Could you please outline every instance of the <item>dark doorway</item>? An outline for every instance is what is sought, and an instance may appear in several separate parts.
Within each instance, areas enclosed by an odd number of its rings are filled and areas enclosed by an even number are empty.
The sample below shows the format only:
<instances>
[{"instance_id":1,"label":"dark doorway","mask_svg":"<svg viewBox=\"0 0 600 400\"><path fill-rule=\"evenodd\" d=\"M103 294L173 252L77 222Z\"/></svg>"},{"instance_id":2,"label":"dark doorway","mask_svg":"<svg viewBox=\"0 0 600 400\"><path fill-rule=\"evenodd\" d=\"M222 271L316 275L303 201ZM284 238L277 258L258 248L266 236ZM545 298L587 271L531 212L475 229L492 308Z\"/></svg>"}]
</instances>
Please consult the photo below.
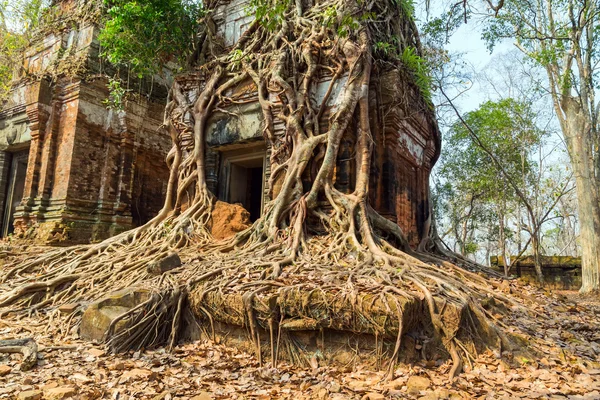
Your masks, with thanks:
<instances>
[{"instance_id":1,"label":"dark doorway","mask_svg":"<svg viewBox=\"0 0 600 400\"><path fill-rule=\"evenodd\" d=\"M14 215L16 207L20 205L23 197L27 168L29 150L25 150L17 153L13 153L9 174L9 179L6 193L5 202L4 220L2 222L2 236L6 237L14 232Z\"/></svg>"},{"instance_id":2,"label":"dark doorway","mask_svg":"<svg viewBox=\"0 0 600 400\"><path fill-rule=\"evenodd\" d=\"M247 196L247 204L246 208L250 213L251 219L253 222L259 218L261 214L262 202L262 191L263 169L262 167L248 169Z\"/></svg>"},{"instance_id":3,"label":"dark doorway","mask_svg":"<svg viewBox=\"0 0 600 400\"><path fill-rule=\"evenodd\" d=\"M219 198L230 203L240 203L250 214L250 218L253 223L261 216L263 204L264 180L264 167L265 155L264 150L252 152L232 152L222 153L223 167L221 178L225 184L220 194Z\"/></svg>"}]
</instances>

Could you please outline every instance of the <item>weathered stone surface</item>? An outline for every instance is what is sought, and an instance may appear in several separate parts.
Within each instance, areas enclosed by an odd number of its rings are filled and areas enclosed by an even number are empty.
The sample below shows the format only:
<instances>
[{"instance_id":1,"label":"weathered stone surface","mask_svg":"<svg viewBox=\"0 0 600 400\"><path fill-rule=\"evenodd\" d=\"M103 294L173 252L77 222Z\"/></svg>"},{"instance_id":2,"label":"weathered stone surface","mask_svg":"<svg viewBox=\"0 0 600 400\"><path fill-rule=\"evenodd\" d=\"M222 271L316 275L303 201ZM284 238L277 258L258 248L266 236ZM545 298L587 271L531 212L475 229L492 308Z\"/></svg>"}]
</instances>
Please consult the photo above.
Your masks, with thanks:
<instances>
[{"instance_id":1,"label":"weathered stone surface","mask_svg":"<svg viewBox=\"0 0 600 400\"><path fill-rule=\"evenodd\" d=\"M80 326L80 336L86 340L97 341L101 341L108 328L113 320L150 297L150 292L142 290L123 290L112 294L90 305L83 314ZM128 320L124 319L116 324L115 331L116 332L123 328Z\"/></svg>"},{"instance_id":2,"label":"weathered stone surface","mask_svg":"<svg viewBox=\"0 0 600 400\"><path fill-rule=\"evenodd\" d=\"M438 395L436 392L430 391L426 391L425 395L422 396L417 399L419 400L440 400Z\"/></svg>"},{"instance_id":3,"label":"weathered stone surface","mask_svg":"<svg viewBox=\"0 0 600 400\"><path fill-rule=\"evenodd\" d=\"M20 400L38 400L42 399L42 392L37 390L30 390L21 392L17 395L17 399Z\"/></svg>"},{"instance_id":4,"label":"weathered stone surface","mask_svg":"<svg viewBox=\"0 0 600 400\"><path fill-rule=\"evenodd\" d=\"M148 264L147 267L147 272L154 275L160 275L164 273L177 268L183 265L179 256L176 252L172 252L165 257L161 259Z\"/></svg>"},{"instance_id":5,"label":"weathered stone surface","mask_svg":"<svg viewBox=\"0 0 600 400\"><path fill-rule=\"evenodd\" d=\"M2 377L8 375L12 370L13 369L9 366L5 365L0 365L0 377Z\"/></svg>"},{"instance_id":6,"label":"weathered stone surface","mask_svg":"<svg viewBox=\"0 0 600 400\"><path fill-rule=\"evenodd\" d=\"M71 398L76 395L77 391L74 387L68 386L60 387L49 389L44 391L43 396L44 400L59 400L64 399Z\"/></svg>"},{"instance_id":7,"label":"weathered stone surface","mask_svg":"<svg viewBox=\"0 0 600 400\"><path fill-rule=\"evenodd\" d=\"M407 382L407 390L409 394L416 395L420 393L421 391L425 390L429 387L431 383L429 379L425 377L419 376L411 376Z\"/></svg>"},{"instance_id":8,"label":"weathered stone surface","mask_svg":"<svg viewBox=\"0 0 600 400\"><path fill-rule=\"evenodd\" d=\"M402 378L397 378L397 379L387 382L384 385L385 388L388 388L392 390L400 390L405 384L406 380Z\"/></svg>"},{"instance_id":9,"label":"weathered stone surface","mask_svg":"<svg viewBox=\"0 0 600 400\"><path fill-rule=\"evenodd\" d=\"M168 83L157 77L164 84L158 85L134 79L129 83L140 95L125 102L123 111L109 110L103 102L109 96L108 79L88 77L104 75L99 57L98 34L100 27L92 20L78 19L57 30L49 30L47 35L37 35L24 54L22 80L16 80L6 101L0 105L0 186L7 189L12 155L19 151L25 154L26 174L18 179L23 192L8 195L9 201L5 201L3 189L0 194L0 221L9 221L1 214L6 210L14 216L15 236L31 238L44 243L71 242L85 242L102 239L146 222L161 209L169 172L164 159L172 144L169 135L158 128L162 123ZM77 13L73 8L82 5L80 1L57 1L65 14ZM78 66L87 73L73 75ZM18 204L21 199L26 199L19 206L11 207L12 201ZM50 79L37 79L33 77L46 76Z\"/></svg>"},{"instance_id":10,"label":"weathered stone surface","mask_svg":"<svg viewBox=\"0 0 600 400\"><path fill-rule=\"evenodd\" d=\"M336 382L332 382L332 383L329 388L329 391L332 393L339 393L341 390L341 386Z\"/></svg>"},{"instance_id":11,"label":"weathered stone surface","mask_svg":"<svg viewBox=\"0 0 600 400\"><path fill-rule=\"evenodd\" d=\"M64 314L70 314L74 312L79 306L79 304L75 303L71 304L66 304L62 305L59 307L59 311Z\"/></svg>"}]
</instances>

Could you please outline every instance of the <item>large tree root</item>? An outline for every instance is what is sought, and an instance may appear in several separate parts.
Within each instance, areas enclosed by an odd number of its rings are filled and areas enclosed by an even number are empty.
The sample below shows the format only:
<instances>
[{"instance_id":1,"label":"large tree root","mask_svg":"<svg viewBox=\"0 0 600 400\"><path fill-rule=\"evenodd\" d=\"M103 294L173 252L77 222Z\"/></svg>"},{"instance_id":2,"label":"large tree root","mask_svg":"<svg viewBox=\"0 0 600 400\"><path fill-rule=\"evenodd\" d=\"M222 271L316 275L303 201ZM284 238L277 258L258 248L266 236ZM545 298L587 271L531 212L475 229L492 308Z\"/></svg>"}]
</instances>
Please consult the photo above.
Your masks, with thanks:
<instances>
[{"instance_id":1,"label":"large tree root","mask_svg":"<svg viewBox=\"0 0 600 400\"><path fill-rule=\"evenodd\" d=\"M370 252L357 253L340 248L336 250L326 246L330 238L313 238L307 242L307 251L291 263L286 262L285 245L267 255L251 257L245 250L230 254L211 251L198 253L184 252L185 266L157 277L145 274L145 263L136 263L130 274L143 274L143 278L131 284L116 285L114 280L97 281L93 285L103 287L102 292L88 297L77 291L68 291L79 282L68 279L62 289L48 298L37 296L37 305L44 304L42 318L56 316L60 305L71 303L74 299L83 303L94 300L99 296L124 287L137 286L154 288L155 293L149 300L116 319L107 333L106 342L113 351L137 350L160 345L174 346L182 330L184 309L189 299L193 312L204 320L209 330L216 321L247 327L251 338L257 338L259 328L280 333L274 336L271 360L277 359L282 332L307 324L315 329L329 329L371 334L397 342L392 360L398 359L401 337L416 326L427 329L443 344L454 363L452 376L459 372L462 359L500 341L505 349L512 343L486 315L480 301L491 295L510 308L515 303L494 292L494 286L486 279L461 269L462 275L446 265L434 266L405 255L401 265L395 260L378 264ZM17 305L36 301L36 293L29 290L13 289L8 297ZM129 321L127 327L115 333L111 330L122 319ZM80 315L72 315L66 320L69 325L77 325ZM19 313L18 308L5 307L3 312ZM47 290L51 285L39 284L39 289ZM130 263L125 260L117 270ZM33 288L31 282L21 288ZM80 284L90 285L90 281L84 280ZM23 295L18 300L15 293Z\"/></svg>"}]
</instances>

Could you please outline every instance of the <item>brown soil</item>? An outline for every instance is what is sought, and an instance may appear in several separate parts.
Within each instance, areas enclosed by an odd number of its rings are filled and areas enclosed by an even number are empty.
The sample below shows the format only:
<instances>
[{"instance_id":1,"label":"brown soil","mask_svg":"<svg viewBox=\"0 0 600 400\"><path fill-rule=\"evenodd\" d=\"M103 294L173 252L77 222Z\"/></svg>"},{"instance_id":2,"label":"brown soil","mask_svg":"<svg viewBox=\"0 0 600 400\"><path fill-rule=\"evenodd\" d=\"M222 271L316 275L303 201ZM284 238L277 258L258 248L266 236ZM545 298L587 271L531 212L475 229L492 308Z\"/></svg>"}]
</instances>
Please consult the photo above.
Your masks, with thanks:
<instances>
[{"instance_id":1,"label":"brown soil","mask_svg":"<svg viewBox=\"0 0 600 400\"><path fill-rule=\"evenodd\" d=\"M211 233L213 237L218 240L224 239L232 236L239 232L244 230L251 226L250 213L239 204L231 204L221 201L217 201L212 212L212 222Z\"/></svg>"}]
</instances>

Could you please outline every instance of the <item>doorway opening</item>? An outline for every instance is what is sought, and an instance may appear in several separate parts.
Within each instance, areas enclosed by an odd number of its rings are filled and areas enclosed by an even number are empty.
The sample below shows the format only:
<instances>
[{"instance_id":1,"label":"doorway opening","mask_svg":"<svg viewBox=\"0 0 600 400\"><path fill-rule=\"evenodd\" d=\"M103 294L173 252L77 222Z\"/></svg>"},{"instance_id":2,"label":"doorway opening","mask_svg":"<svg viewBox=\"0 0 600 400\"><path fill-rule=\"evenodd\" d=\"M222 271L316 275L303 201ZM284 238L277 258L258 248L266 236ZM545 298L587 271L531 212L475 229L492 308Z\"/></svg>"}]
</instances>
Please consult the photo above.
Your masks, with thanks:
<instances>
[{"instance_id":1,"label":"doorway opening","mask_svg":"<svg viewBox=\"0 0 600 400\"><path fill-rule=\"evenodd\" d=\"M29 150L25 150L17 153L12 153L12 158L8 175L9 179L6 191L4 217L2 223L2 236L6 237L14 232L14 216L16 208L19 206L23 198L25 182L27 171L27 166Z\"/></svg>"},{"instance_id":2,"label":"doorway opening","mask_svg":"<svg viewBox=\"0 0 600 400\"><path fill-rule=\"evenodd\" d=\"M250 219L253 223L261 216L263 207L265 151L263 149L251 151L244 149L238 151L222 152L222 164L221 177L226 179L221 179L221 189L219 198L230 203L240 203L250 214Z\"/></svg>"}]
</instances>

